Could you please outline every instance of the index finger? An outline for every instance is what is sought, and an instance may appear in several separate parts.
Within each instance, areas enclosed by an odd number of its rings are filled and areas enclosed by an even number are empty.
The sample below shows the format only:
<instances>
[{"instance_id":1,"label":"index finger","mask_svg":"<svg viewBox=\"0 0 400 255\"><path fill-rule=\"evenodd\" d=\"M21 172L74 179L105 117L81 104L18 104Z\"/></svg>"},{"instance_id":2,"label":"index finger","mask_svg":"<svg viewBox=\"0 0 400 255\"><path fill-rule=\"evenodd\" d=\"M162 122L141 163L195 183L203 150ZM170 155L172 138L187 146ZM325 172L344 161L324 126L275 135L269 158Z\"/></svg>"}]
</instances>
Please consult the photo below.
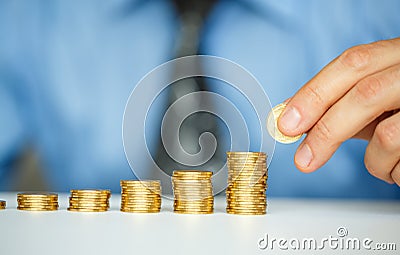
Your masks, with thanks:
<instances>
[{"instance_id":1,"label":"index finger","mask_svg":"<svg viewBox=\"0 0 400 255\"><path fill-rule=\"evenodd\" d=\"M300 89L291 99L278 120L278 128L284 134L290 136L296 136L309 130L322 116L326 111L359 81L363 78L376 72L387 68L400 62L400 38L390 40L382 41L356 46L349 49L344 52L325 67L313 78Z\"/></svg>"}]
</instances>

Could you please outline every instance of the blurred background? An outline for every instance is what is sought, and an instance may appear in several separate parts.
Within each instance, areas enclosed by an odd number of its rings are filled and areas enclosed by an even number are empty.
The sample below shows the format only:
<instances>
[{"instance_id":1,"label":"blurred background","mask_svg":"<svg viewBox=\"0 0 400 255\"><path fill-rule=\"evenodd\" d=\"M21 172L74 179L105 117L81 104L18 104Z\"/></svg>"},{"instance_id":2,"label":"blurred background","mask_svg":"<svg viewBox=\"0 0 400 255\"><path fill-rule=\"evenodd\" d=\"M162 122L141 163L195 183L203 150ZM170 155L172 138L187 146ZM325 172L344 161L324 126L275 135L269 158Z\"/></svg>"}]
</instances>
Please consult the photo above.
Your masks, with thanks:
<instances>
[{"instance_id":1,"label":"blurred background","mask_svg":"<svg viewBox=\"0 0 400 255\"><path fill-rule=\"evenodd\" d=\"M0 191L42 190L65 191L74 188L111 188L113 192L119 192L119 180L135 178L125 158L121 135L122 118L126 102L132 90L143 76L157 66L176 57L197 54L209 54L230 59L250 71L263 86L274 106L292 95L324 66L346 49L356 45L400 36L400 1L382 0L295 1L233 0L229 1L207 0L121 0L53 1L31 0L1 0L0 5ZM400 193L397 185L389 185L369 175L362 163L366 142L353 140L345 142L326 165L314 174L303 174L296 170L293 161L296 145L277 145L274 158L269 168L268 195L284 197L311 197L399 199ZM225 136L223 127L210 116L199 116L187 122L187 146L196 145L188 151L196 152L198 135L205 130ZM181 96L194 91L218 91L213 82L201 78L172 85L164 95L165 107ZM159 127L154 126L155 134L149 143L156 162L169 172L179 166L168 157L160 144ZM223 144L212 161L218 166L225 163ZM151 177L151 169L134 169L146 176ZM199 122L208 124L199 128Z\"/></svg>"}]
</instances>

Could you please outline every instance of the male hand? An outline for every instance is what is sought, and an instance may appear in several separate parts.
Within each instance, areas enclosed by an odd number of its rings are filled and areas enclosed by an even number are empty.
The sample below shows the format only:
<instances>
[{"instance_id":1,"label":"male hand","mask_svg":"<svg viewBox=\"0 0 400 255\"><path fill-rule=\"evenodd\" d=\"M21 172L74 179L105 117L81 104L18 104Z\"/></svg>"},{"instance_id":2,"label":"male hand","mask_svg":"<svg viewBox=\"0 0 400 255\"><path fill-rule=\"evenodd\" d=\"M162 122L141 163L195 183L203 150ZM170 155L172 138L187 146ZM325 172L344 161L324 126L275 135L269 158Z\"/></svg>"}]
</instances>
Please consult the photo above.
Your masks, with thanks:
<instances>
[{"instance_id":1,"label":"male hand","mask_svg":"<svg viewBox=\"0 0 400 255\"><path fill-rule=\"evenodd\" d=\"M380 41L369 44L356 46L347 50L325 67L307 83L288 101L287 106L278 121L279 130L286 135L294 136L306 132L307 136L300 145L295 156L295 164L302 172L312 172L324 165L338 148L342 142L353 137L365 139L369 141L365 154L364 163L369 172L374 176L391 184L395 183L400 186L400 53L400 38L390 40Z\"/></svg>"}]
</instances>

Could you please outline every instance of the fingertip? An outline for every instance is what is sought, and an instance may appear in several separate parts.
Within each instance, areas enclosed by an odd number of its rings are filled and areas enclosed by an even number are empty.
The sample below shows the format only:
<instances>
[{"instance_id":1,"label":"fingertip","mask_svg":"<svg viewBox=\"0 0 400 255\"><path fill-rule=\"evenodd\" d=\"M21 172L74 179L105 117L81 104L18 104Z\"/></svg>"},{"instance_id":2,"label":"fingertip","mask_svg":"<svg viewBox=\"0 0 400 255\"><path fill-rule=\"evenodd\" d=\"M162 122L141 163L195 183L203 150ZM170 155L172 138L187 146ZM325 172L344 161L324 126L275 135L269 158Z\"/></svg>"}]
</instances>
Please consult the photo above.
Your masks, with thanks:
<instances>
[{"instance_id":1,"label":"fingertip","mask_svg":"<svg viewBox=\"0 0 400 255\"><path fill-rule=\"evenodd\" d=\"M390 184L394 184L395 183L392 177L389 175L389 176L384 179L383 179L386 183Z\"/></svg>"},{"instance_id":2,"label":"fingertip","mask_svg":"<svg viewBox=\"0 0 400 255\"><path fill-rule=\"evenodd\" d=\"M311 165L312 162L314 158L313 153L310 147L307 143L302 143L299 147L295 155L294 159L296 167L301 171L305 173L309 173L315 171L315 170Z\"/></svg>"}]
</instances>

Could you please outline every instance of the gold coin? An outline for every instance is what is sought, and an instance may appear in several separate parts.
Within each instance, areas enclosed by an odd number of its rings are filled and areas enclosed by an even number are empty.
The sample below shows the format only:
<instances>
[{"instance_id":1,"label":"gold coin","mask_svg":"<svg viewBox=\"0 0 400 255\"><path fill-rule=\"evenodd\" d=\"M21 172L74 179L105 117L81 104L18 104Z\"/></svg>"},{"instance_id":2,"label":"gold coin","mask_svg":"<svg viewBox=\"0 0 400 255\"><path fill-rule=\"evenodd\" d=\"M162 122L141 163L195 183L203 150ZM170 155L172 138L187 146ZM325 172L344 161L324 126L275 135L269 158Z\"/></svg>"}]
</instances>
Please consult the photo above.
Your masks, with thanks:
<instances>
[{"instance_id":1,"label":"gold coin","mask_svg":"<svg viewBox=\"0 0 400 255\"><path fill-rule=\"evenodd\" d=\"M19 193L18 192L17 197L58 197L58 194L54 193L48 193L32 192L27 192L25 193Z\"/></svg>"},{"instance_id":2,"label":"gold coin","mask_svg":"<svg viewBox=\"0 0 400 255\"><path fill-rule=\"evenodd\" d=\"M103 206L101 207L108 206L109 206L109 203L98 203L82 202L70 202L69 204L70 206L79 207L97 206Z\"/></svg>"},{"instance_id":3,"label":"gold coin","mask_svg":"<svg viewBox=\"0 0 400 255\"><path fill-rule=\"evenodd\" d=\"M121 200L145 200L150 201L161 200L161 197L159 196L150 196L152 195L146 196L126 196L126 194L122 194L121 196Z\"/></svg>"},{"instance_id":4,"label":"gold coin","mask_svg":"<svg viewBox=\"0 0 400 255\"><path fill-rule=\"evenodd\" d=\"M70 209L75 210L90 211L88 210L95 211L106 211L110 208L108 207L85 207L79 206L81 207L75 207L71 206L67 208Z\"/></svg>"},{"instance_id":5,"label":"gold coin","mask_svg":"<svg viewBox=\"0 0 400 255\"><path fill-rule=\"evenodd\" d=\"M111 197L107 196L93 195L86 195L88 196L84 195L80 196L75 195L71 195L70 198L79 199L85 199L102 200L107 200Z\"/></svg>"},{"instance_id":6,"label":"gold coin","mask_svg":"<svg viewBox=\"0 0 400 255\"><path fill-rule=\"evenodd\" d=\"M6 201L2 200L0 200L0 210L7 208L6 207Z\"/></svg>"},{"instance_id":7,"label":"gold coin","mask_svg":"<svg viewBox=\"0 0 400 255\"><path fill-rule=\"evenodd\" d=\"M155 201L123 201L125 200L121 201L121 205L141 205L152 206L156 206L161 205L161 200Z\"/></svg>"},{"instance_id":8,"label":"gold coin","mask_svg":"<svg viewBox=\"0 0 400 255\"><path fill-rule=\"evenodd\" d=\"M159 189L135 189L125 188L121 188L121 193L129 193L146 194L161 194L161 190Z\"/></svg>"},{"instance_id":9,"label":"gold coin","mask_svg":"<svg viewBox=\"0 0 400 255\"><path fill-rule=\"evenodd\" d=\"M262 173L252 173L254 174L246 173L237 173L239 174L228 173L228 183L236 181L260 181L260 182L264 181L264 182L268 180L268 177L266 172Z\"/></svg>"},{"instance_id":10,"label":"gold coin","mask_svg":"<svg viewBox=\"0 0 400 255\"><path fill-rule=\"evenodd\" d=\"M69 208L66 210L74 212L105 212L109 209L107 208L103 209L99 209L83 208Z\"/></svg>"},{"instance_id":11,"label":"gold coin","mask_svg":"<svg viewBox=\"0 0 400 255\"><path fill-rule=\"evenodd\" d=\"M58 205L18 205L18 208L58 208Z\"/></svg>"},{"instance_id":12,"label":"gold coin","mask_svg":"<svg viewBox=\"0 0 400 255\"><path fill-rule=\"evenodd\" d=\"M249 156L241 157L235 157L231 156L227 158L227 162L230 163L242 163L255 164L259 164L264 163L268 160L267 159L266 157L247 157Z\"/></svg>"},{"instance_id":13,"label":"gold coin","mask_svg":"<svg viewBox=\"0 0 400 255\"><path fill-rule=\"evenodd\" d=\"M212 204L207 204L203 205L199 204L200 205L183 204L174 204L174 209L177 210L189 209L204 210L210 210L214 207L213 206Z\"/></svg>"},{"instance_id":14,"label":"gold coin","mask_svg":"<svg viewBox=\"0 0 400 255\"><path fill-rule=\"evenodd\" d=\"M241 163L265 163L267 159L266 157L234 157L232 156L227 158L227 162L234 163L236 162Z\"/></svg>"},{"instance_id":15,"label":"gold coin","mask_svg":"<svg viewBox=\"0 0 400 255\"><path fill-rule=\"evenodd\" d=\"M160 192L161 190L161 185L160 181L156 180L144 180L146 181L140 180L142 181L136 180L121 180L120 183L122 189L133 189L148 190Z\"/></svg>"},{"instance_id":16,"label":"gold coin","mask_svg":"<svg viewBox=\"0 0 400 255\"><path fill-rule=\"evenodd\" d=\"M121 212L132 213L158 213L160 212L160 208L156 209L133 209L125 208L121 208L120 210Z\"/></svg>"},{"instance_id":17,"label":"gold coin","mask_svg":"<svg viewBox=\"0 0 400 255\"><path fill-rule=\"evenodd\" d=\"M227 154L228 156L233 155L260 155L262 156L265 155L263 156L267 155L263 152L254 152L238 151L228 151Z\"/></svg>"},{"instance_id":18,"label":"gold coin","mask_svg":"<svg viewBox=\"0 0 400 255\"><path fill-rule=\"evenodd\" d=\"M147 193L145 194L161 194L161 189L151 188L126 188L122 187L121 189L121 193L128 192Z\"/></svg>"},{"instance_id":19,"label":"gold coin","mask_svg":"<svg viewBox=\"0 0 400 255\"><path fill-rule=\"evenodd\" d=\"M257 211L258 210L254 211L244 211L238 210L228 209L225 211L229 214L246 215L265 215L266 213L266 211L265 210Z\"/></svg>"},{"instance_id":20,"label":"gold coin","mask_svg":"<svg viewBox=\"0 0 400 255\"><path fill-rule=\"evenodd\" d=\"M18 206L17 208L18 210L29 211L53 211L58 210L58 207L22 207Z\"/></svg>"},{"instance_id":21,"label":"gold coin","mask_svg":"<svg viewBox=\"0 0 400 255\"><path fill-rule=\"evenodd\" d=\"M81 201L107 201L110 199L107 197L94 197L96 196L88 197L80 197L72 196L68 199L70 200Z\"/></svg>"},{"instance_id":22,"label":"gold coin","mask_svg":"<svg viewBox=\"0 0 400 255\"><path fill-rule=\"evenodd\" d=\"M210 178L204 179L199 179L190 177L182 178L176 177L174 176L172 180L174 182L185 184L185 183L190 184L194 184L192 183L199 184L208 184L210 180Z\"/></svg>"},{"instance_id":23,"label":"gold coin","mask_svg":"<svg viewBox=\"0 0 400 255\"><path fill-rule=\"evenodd\" d=\"M176 185L172 187L174 187L174 191L177 193L187 193L185 192L194 193L198 193L207 194L212 193L212 188L208 187L197 186L191 187L184 187L176 186Z\"/></svg>"},{"instance_id":24,"label":"gold coin","mask_svg":"<svg viewBox=\"0 0 400 255\"><path fill-rule=\"evenodd\" d=\"M266 190L266 183L246 183L235 182L228 184L227 190L235 190L250 191L248 192L253 191Z\"/></svg>"},{"instance_id":25,"label":"gold coin","mask_svg":"<svg viewBox=\"0 0 400 255\"><path fill-rule=\"evenodd\" d=\"M175 210L174 213L181 214L213 214L213 210Z\"/></svg>"},{"instance_id":26,"label":"gold coin","mask_svg":"<svg viewBox=\"0 0 400 255\"><path fill-rule=\"evenodd\" d=\"M121 207L135 207L152 208L156 208L161 207L161 203L147 203L149 204L145 203L121 203Z\"/></svg>"},{"instance_id":27,"label":"gold coin","mask_svg":"<svg viewBox=\"0 0 400 255\"><path fill-rule=\"evenodd\" d=\"M150 201L161 200L161 196L127 196L124 194L122 195L121 196L121 200L145 200Z\"/></svg>"},{"instance_id":28,"label":"gold coin","mask_svg":"<svg viewBox=\"0 0 400 255\"><path fill-rule=\"evenodd\" d=\"M268 177L265 172L263 173L242 173L234 174L232 173L228 174L228 182L235 181L235 180L254 181L258 181L258 180L262 181L262 180L266 181L268 178Z\"/></svg>"},{"instance_id":29,"label":"gold coin","mask_svg":"<svg viewBox=\"0 0 400 255\"><path fill-rule=\"evenodd\" d=\"M111 194L110 190L70 190L71 194L76 195L111 195Z\"/></svg>"},{"instance_id":30,"label":"gold coin","mask_svg":"<svg viewBox=\"0 0 400 255\"><path fill-rule=\"evenodd\" d=\"M146 188L121 188L121 193L136 193L141 194L139 193L148 194L161 194L161 190L160 189Z\"/></svg>"},{"instance_id":31,"label":"gold coin","mask_svg":"<svg viewBox=\"0 0 400 255\"><path fill-rule=\"evenodd\" d=\"M230 161L228 161L227 165L230 167L238 168L243 167L251 167L257 169L262 168L266 168L266 162L256 162L238 161L234 162Z\"/></svg>"},{"instance_id":32,"label":"gold coin","mask_svg":"<svg viewBox=\"0 0 400 255\"><path fill-rule=\"evenodd\" d=\"M30 207L37 206L58 206L58 203L19 203L18 206L23 206L27 207L32 206Z\"/></svg>"},{"instance_id":33,"label":"gold coin","mask_svg":"<svg viewBox=\"0 0 400 255\"><path fill-rule=\"evenodd\" d=\"M180 178L178 179L185 178L191 178L189 179L196 178L211 178L211 177L213 173L211 171L207 171L189 170L175 170L173 173L173 177Z\"/></svg>"},{"instance_id":34,"label":"gold coin","mask_svg":"<svg viewBox=\"0 0 400 255\"><path fill-rule=\"evenodd\" d=\"M282 103L275 106L268 115L267 122L267 129L272 138L273 138L277 141L284 144L288 144L293 143L297 141L301 138L303 134L298 135L293 137L282 134L278 128L277 121L278 123L278 119L283 111L285 109L286 105L285 103Z\"/></svg>"},{"instance_id":35,"label":"gold coin","mask_svg":"<svg viewBox=\"0 0 400 255\"><path fill-rule=\"evenodd\" d=\"M175 199L174 202L176 204L189 204L194 205L198 204L200 205L207 204L211 204L215 201L212 199Z\"/></svg>"},{"instance_id":36,"label":"gold coin","mask_svg":"<svg viewBox=\"0 0 400 255\"><path fill-rule=\"evenodd\" d=\"M121 208L159 208L161 207L161 203L157 203L153 204L121 204Z\"/></svg>"},{"instance_id":37,"label":"gold coin","mask_svg":"<svg viewBox=\"0 0 400 255\"><path fill-rule=\"evenodd\" d=\"M151 184L139 183L137 184L124 184L120 185L121 187L126 188L137 189L135 188L140 189L138 188L147 189L152 189L156 188L160 189L161 187L161 185L159 184Z\"/></svg>"},{"instance_id":38,"label":"gold coin","mask_svg":"<svg viewBox=\"0 0 400 255\"><path fill-rule=\"evenodd\" d=\"M139 210L160 210L161 206L149 206L133 205L130 205L126 206L122 206L121 209L134 210L134 209Z\"/></svg>"},{"instance_id":39,"label":"gold coin","mask_svg":"<svg viewBox=\"0 0 400 255\"><path fill-rule=\"evenodd\" d=\"M142 208L153 209L160 208L161 206L161 204L122 204L121 208Z\"/></svg>"},{"instance_id":40,"label":"gold coin","mask_svg":"<svg viewBox=\"0 0 400 255\"><path fill-rule=\"evenodd\" d=\"M143 185L141 186L137 185L139 186L129 185L131 186L125 185L121 185L121 189L126 190L135 190L152 191L150 192L157 191L161 191L161 187L159 186L143 186Z\"/></svg>"},{"instance_id":41,"label":"gold coin","mask_svg":"<svg viewBox=\"0 0 400 255\"><path fill-rule=\"evenodd\" d=\"M259 205L251 205L253 206L247 205L241 205L243 206L237 205L231 206L227 206L226 209L230 209L238 211L255 211L266 210L266 204L261 205L261 204Z\"/></svg>"},{"instance_id":42,"label":"gold coin","mask_svg":"<svg viewBox=\"0 0 400 255\"><path fill-rule=\"evenodd\" d=\"M190 204L198 204L213 203L213 199L206 199L190 198L178 198L174 200L178 202L175 203Z\"/></svg>"},{"instance_id":43,"label":"gold coin","mask_svg":"<svg viewBox=\"0 0 400 255\"><path fill-rule=\"evenodd\" d=\"M174 206L174 212L188 213L192 213L205 212L212 213L213 211L213 206Z\"/></svg>"},{"instance_id":44,"label":"gold coin","mask_svg":"<svg viewBox=\"0 0 400 255\"><path fill-rule=\"evenodd\" d=\"M121 205L129 206L134 205L140 206L138 205L145 206L157 206L161 205L161 201L146 201L140 202L134 201L136 202L128 201L123 201L122 200Z\"/></svg>"},{"instance_id":45,"label":"gold coin","mask_svg":"<svg viewBox=\"0 0 400 255\"><path fill-rule=\"evenodd\" d=\"M31 201L36 202L34 201L41 202L57 202L58 200L58 198L17 198L17 201Z\"/></svg>"}]
</instances>

